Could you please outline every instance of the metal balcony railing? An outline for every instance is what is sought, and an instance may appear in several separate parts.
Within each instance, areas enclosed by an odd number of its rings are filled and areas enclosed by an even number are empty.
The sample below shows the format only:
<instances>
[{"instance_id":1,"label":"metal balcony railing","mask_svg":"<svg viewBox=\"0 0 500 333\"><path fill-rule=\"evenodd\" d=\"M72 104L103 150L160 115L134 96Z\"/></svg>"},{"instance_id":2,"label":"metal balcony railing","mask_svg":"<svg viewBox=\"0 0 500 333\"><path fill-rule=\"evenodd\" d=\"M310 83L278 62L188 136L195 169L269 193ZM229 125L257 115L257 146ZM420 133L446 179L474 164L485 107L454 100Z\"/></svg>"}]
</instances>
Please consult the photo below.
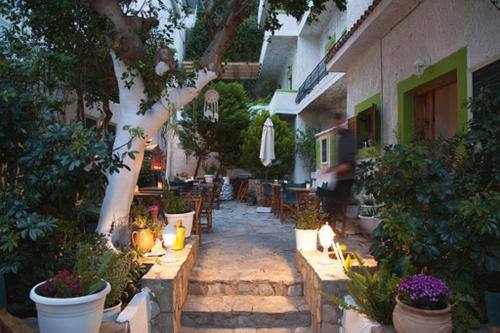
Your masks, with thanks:
<instances>
[{"instance_id":1,"label":"metal balcony railing","mask_svg":"<svg viewBox=\"0 0 500 333\"><path fill-rule=\"evenodd\" d=\"M299 88L295 101L296 105L300 103L328 73L326 67L325 58L323 58L311 72L304 81Z\"/></svg>"}]
</instances>

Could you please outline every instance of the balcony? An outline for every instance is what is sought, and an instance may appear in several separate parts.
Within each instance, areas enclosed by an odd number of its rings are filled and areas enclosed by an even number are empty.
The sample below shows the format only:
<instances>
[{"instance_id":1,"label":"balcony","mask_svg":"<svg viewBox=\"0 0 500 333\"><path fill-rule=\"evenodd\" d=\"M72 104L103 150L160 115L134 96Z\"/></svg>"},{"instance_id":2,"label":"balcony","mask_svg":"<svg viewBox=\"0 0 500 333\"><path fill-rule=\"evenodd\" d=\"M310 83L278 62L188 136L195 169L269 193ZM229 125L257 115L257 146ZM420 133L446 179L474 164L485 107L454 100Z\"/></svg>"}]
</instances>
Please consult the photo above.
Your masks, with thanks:
<instances>
[{"instance_id":1,"label":"balcony","mask_svg":"<svg viewBox=\"0 0 500 333\"><path fill-rule=\"evenodd\" d=\"M277 114L281 114L296 115L298 110L295 101L296 96L297 92L296 90L288 89L277 89L274 94L269 105L269 110L272 115Z\"/></svg>"},{"instance_id":2,"label":"balcony","mask_svg":"<svg viewBox=\"0 0 500 333\"><path fill-rule=\"evenodd\" d=\"M328 73L326 65L323 58L311 72L306 78L299 88L295 101L296 104L299 104L308 94L312 92L312 91Z\"/></svg>"}]
</instances>

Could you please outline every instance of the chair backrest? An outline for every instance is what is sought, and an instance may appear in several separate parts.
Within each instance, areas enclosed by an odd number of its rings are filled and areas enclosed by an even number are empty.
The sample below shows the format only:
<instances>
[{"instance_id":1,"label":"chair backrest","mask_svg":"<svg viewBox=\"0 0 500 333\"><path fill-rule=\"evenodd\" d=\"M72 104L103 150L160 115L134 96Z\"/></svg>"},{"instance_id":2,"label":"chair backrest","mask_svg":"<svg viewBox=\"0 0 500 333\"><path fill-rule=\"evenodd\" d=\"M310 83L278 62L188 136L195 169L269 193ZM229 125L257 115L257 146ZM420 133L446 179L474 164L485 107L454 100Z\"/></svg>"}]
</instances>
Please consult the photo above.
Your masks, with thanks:
<instances>
[{"instance_id":1,"label":"chair backrest","mask_svg":"<svg viewBox=\"0 0 500 333\"><path fill-rule=\"evenodd\" d=\"M283 200L289 204L296 204L296 195L292 192L287 189L289 188L298 187L303 188L307 187L305 183L287 183L282 185L283 193Z\"/></svg>"}]
</instances>

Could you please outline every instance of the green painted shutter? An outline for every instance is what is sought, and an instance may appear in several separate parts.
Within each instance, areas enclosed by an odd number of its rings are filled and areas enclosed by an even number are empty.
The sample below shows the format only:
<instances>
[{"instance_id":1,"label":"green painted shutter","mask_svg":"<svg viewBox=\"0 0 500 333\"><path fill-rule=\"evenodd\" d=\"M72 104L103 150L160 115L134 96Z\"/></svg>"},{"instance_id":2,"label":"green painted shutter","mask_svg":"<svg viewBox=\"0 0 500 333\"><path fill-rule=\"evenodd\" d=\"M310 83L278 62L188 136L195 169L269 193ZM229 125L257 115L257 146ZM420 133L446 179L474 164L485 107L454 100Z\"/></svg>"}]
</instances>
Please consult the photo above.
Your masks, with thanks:
<instances>
[{"instance_id":1,"label":"green painted shutter","mask_svg":"<svg viewBox=\"0 0 500 333\"><path fill-rule=\"evenodd\" d=\"M321 140L318 138L316 141L316 168L317 170L321 169Z\"/></svg>"},{"instance_id":2,"label":"green painted shutter","mask_svg":"<svg viewBox=\"0 0 500 333\"><path fill-rule=\"evenodd\" d=\"M336 147L336 136L334 133L330 138L330 166L334 166L337 164L336 161L335 149Z\"/></svg>"}]
</instances>

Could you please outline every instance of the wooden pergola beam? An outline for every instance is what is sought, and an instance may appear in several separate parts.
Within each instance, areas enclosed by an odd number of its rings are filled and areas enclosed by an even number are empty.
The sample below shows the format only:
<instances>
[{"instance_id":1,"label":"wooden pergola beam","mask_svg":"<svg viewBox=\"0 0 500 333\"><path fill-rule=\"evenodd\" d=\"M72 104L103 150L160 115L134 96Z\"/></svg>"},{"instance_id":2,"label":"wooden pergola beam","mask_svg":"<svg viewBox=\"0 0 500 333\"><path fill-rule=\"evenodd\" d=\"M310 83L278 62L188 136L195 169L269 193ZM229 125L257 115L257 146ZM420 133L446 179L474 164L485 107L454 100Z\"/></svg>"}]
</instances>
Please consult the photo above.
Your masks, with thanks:
<instances>
[{"instance_id":1,"label":"wooden pergola beam","mask_svg":"<svg viewBox=\"0 0 500 333\"><path fill-rule=\"evenodd\" d=\"M261 65L257 62L230 62L221 65L222 69L222 72L218 79L229 80L256 80L259 75ZM183 61L183 67L189 72L194 70L194 66L192 61Z\"/></svg>"}]
</instances>

